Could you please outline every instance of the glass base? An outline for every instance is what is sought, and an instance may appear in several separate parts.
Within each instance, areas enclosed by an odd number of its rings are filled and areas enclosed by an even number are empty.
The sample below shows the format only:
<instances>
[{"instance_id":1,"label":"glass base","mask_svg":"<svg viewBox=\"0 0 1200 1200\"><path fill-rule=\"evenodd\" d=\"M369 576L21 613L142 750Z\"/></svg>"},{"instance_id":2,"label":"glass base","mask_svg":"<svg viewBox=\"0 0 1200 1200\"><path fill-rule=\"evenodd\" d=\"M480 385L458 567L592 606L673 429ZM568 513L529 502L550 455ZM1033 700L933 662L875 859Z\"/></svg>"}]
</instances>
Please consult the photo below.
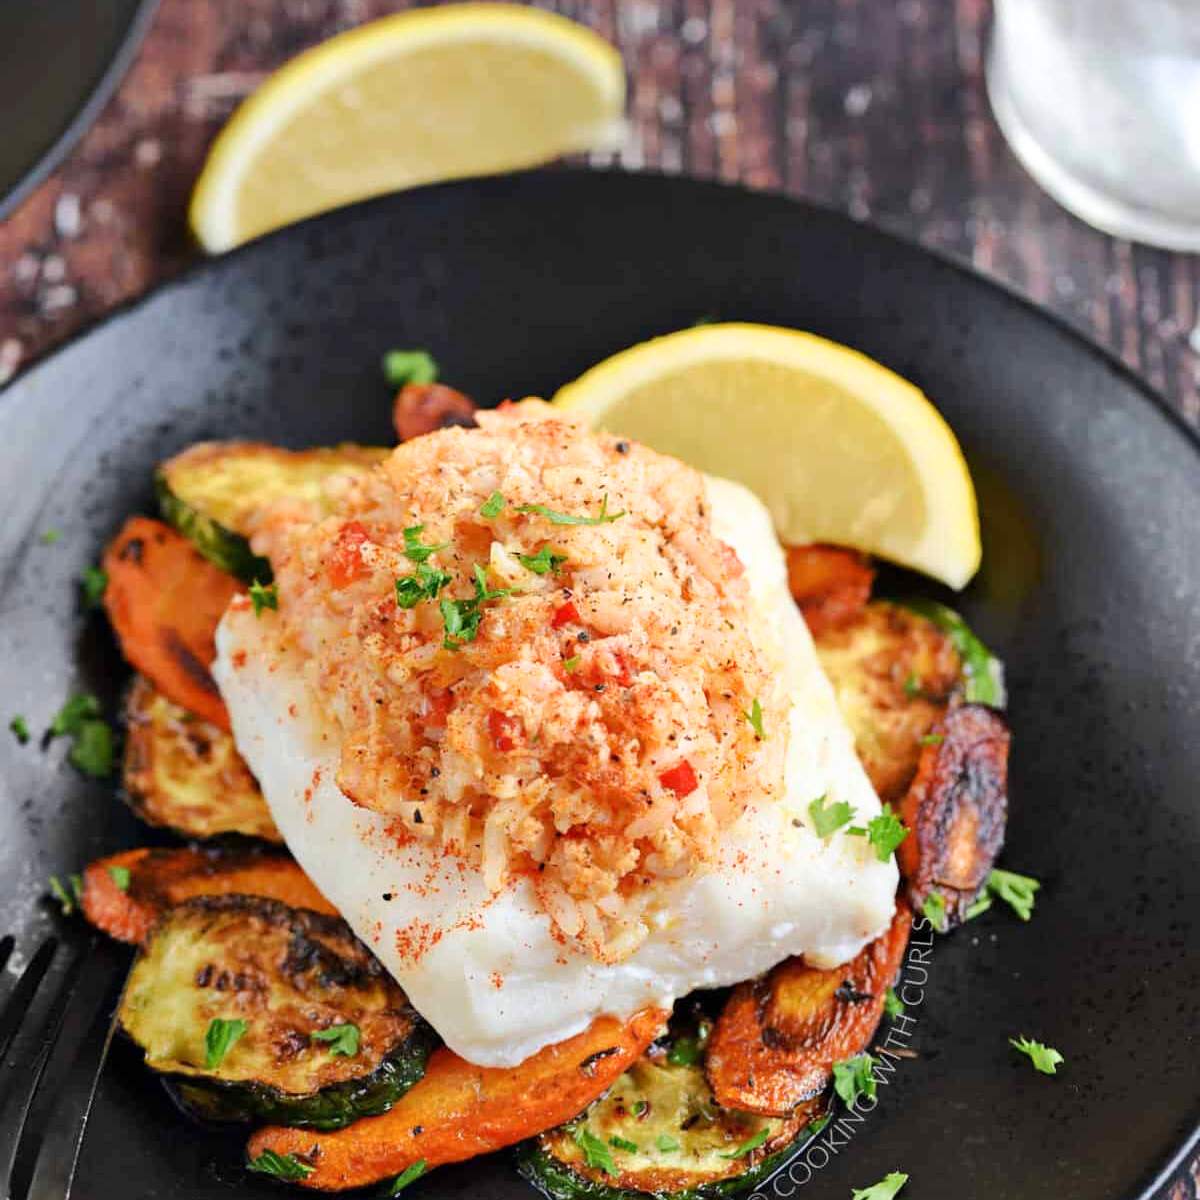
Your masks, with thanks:
<instances>
[{"instance_id":1,"label":"glass base","mask_svg":"<svg viewBox=\"0 0 1200 1200\"><path fill-rule=\"evenodd\" d=\"M1085 222L1113 236L1178 251L1200 252L1200 224L1180 222L1128 204L1101 190L1069 170L1044 147L1020 113L1007 83L994 37L987 54L986 75L988 94L994 115L1010 147L1023 166L1041 187L1062 206Z\"/></svg>"}]
</instances>

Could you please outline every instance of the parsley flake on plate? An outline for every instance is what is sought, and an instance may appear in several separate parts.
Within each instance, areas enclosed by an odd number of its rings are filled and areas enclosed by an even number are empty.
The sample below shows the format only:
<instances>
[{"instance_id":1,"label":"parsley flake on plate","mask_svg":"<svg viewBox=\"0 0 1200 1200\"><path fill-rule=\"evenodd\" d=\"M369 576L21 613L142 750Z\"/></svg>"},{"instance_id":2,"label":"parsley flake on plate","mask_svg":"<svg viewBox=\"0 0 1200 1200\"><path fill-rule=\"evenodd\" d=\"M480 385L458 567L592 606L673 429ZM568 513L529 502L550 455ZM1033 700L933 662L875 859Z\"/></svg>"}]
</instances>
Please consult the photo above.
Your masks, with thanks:
<instances>
[{"instance_id":1,"label":"parsley flake on plate","mask_svg":"<svg viewBox=\"0 0 1200 1200\"><path fill-rule=\"evenodd\" d=\"M406 350L395 349L385 353L383 360L383 373L390 386L399 388L409 383L428 384L436 382L439 374L437 363L429 353L422 349Z\"/></svg>"},{"instance_id":2,"label":"parsley flake on plate","mask_svg":"<svg viewBox=\"0 0 1200 1200\"><path fill-rule=\"evenodd\" d=\"M881 814L871 819L866 827L856 826L848 829L847 833L856 836L866 836L869 842L874 847L878 861L885 862L898 846L905 840L909 832L893 811L890 804L885 804Z\"/></svg>"},{"instance_id":3,"label":"parsley flake on plate","mask_svg":"<svg viewBox=\"0 0 1200 1200\"><path fill-rule=\"evenodd\" d=\"M548 546L543 546L536 555L517 554L518 560L528 570L538 575L545 575L552 572L557 572L567 560L567 555L553 553Z\"/></svg>"},{"instance_id":4,"label":"parsley flake on plate","mask_svg":"<svg viewBox=\"0 0 1200 1200\"><path fill-rule=\"evenodd\" d=\"M9 724L9 729L20 744L25 745L30 739L30 733L27 720L24 716L18 714L12 718Z\"/></svg>"},{"instance_id":5,"label":"parsley flake on plate","mask_svg":"<svg viewBox=\"0 0 1200 1200\"><path fill-rule=\"evenodd\" d=\"M770 1126L765 1125L749 1138L744 1141L731 1152L720 1154L724 1158L734 1159L747 1156L764 1144L770 1136L771 1130Z\"/></svg>"},{"instance_id":6,"label":"parsley flake on plate","mask_svg":"<svg viewBox=\"0 0 1200 1200\"><path fill-rule=\"evenodd\" d=\"M67 759L82 773L95 778L105 778L113 772L114 744L112 730L102 717L100 703L94 695L83 693L69 698L52 720L49 731L51 737L68 736L74 740Z\"/></svg>"},{"instance_id":7,"label":"parsley flake on plate","mask_svg":"<svg viewBox=\"0 0 1200 1200\"><path fill-rule=\"evenodd\" d=\"M601 1170L610 1175L617 1175L618 1171L609 1148L604 1141L581 1125L573 1133L574 1140L583 1152L586 1165L592 1168Z\"/></svg>"},{"instance_id":8,"label":"parsley flake on plate","mask_svg":"<svg viewBox=\"0 0 1200 1200\"><path fill-rule=\"evenodd\" d=\"M638 1144L618 1136L611 1136L609 1140L610 1145L617 1149L630 1153L637 1153L639 1149Z\"/></svg>"},{"instance_id":9,"label":"parsley flake on plate","mask_svg":"<svg viewBox=\"0 0 1200 1200\"><path fill-rule=\"evenodd\" d=\"M79 874L69 874L66 886L57 875L50 875L48 882L49 893L59 903L63 917L71 916L81 904L82 896L82 880Z\"/></svg>"},{"instance_id":10,"label":"parsley flake on plate","mask_svg":"<svg viewBox=\"0 0 1200 1200\"><path fill-rule=\"evenodd\" d=\"M112 881L117 888L124 892L128 891L131 880L131 872L128 867L120 866L109 866L108 873Z\"/></svg>"},{"instance_id":11,"label":"parsley flake on plate","mask_svg":"<svg viewBox=\"0 0 1200 1200\"><path fill-rule=\"evenodd\" d=\"M449 548L450 542L435 544L423 544L420 540L420 536L426 527L422 524L411 526L403 529L404 547L404 555L415 563L425 563L433 553Z\"/></svg>"},{"instance_id":12,"label":"parsley flake on plate","mask_svg":"<svg viewBox=\"0 0 1200 1200\"><path fill-rule=\"evenodd\" d=\"M743 714L760 740L764 738L763 711L759 699L755 698L749 711Z\"/></svg>"},{"instance_id":13,"label":"parsley flake on plate","mask_svg":"<svg viewBox=\"0 0 1200 1200\"><path fill-rule=\"evenodd\" d=\"M329 1053L333 1056L353 1057L358 1054L360 1043L360 1031L358 1026L352 1023L331 1026L322 1030L314 1031L310 1036L311 1040L328 1043Z\"/></svg>"},{"instance_id":14,"label":"parsley flake on plate","mask_svg":"<svg viewBox=\"0 0 1200 1200\"><path fill-rule=\"evenodd\" d=\"M1009 1039L1010 1045L1030 1059L1035 1069L1044 1074L1055 1075L1059 1065L1065 1062L1064 1056L1057 1050L1034 1040L1021 1036Z\"/></svg>"},{"instance_id":15,"label":"parsley flake on plate","mask_svg":"<svg viewBox=\"0 0 1200 1200\"><path fill-rule=\"evenodd\" d=\"M219 1066L235 1043L246 1033L248 1026L243 1019L233 1019L213 1018L210 1022L205 1037L205 1065L207 1069L214 1070Z\"/></svg>"},{"instance_id":16,"label":"parsley flake on plate","mask_svg":"<svg viewBox=\"0 0 1200 1200\"><path fill-rule=\"evenodd\" d=\"M657 1136L656 1145L658 1150L664 1153L670 1153L680 1150L680 1143L675 1139L664 1133Z\"/></svg>"},{"instance_id":17,"label":"parsley flake on plate","mask_svg":"<svg viewBox=\"0 0 1200 1200\"><path fill-rule=\"evenodd\" d=\"M411 609L423 601L432 600L451 582L451 575L424 562L420 562L413 573L395 579L395 592L397 605L404 609Z\"/></svg>"},{"instance_id":18,"label":"parsley flake on plate","mask_svg":"<svg viewBox=\"0 0 1200 1200\"><path fill-rule=\"evenodd\" d=\"M256 579L249 587L249 594L255 616L259 617L264 609L278 610L278 596L277 585L273 583L265 585Z\"/></svg>"},{"instance_id":19,"label":"parsley flake on plate","mask_svg":"<svg viewBox=\"0 0 1200 1200\"><path fill-rule=\"evenodd\" d=\"M87 566L80 577L80 586L84 607L88 609L92 609L100 606L108 584L108 577L106 572L98 566Z\"/></svg>"},{"instance_id":20,"label":"parsley flake on plate","mask_svg":"<svg viewBox=\"0 0 1200 1200\"><path fill-rule=\"evenodd\" d=\"M850 822L854 815L854 808L846 801L837 801L827 805L827 794L822 794L809 803L808 810L818 836L825 839Z\"/></svg>"},{"instance_id":21,"label":"parsley flake on plate","mask_svg":"<svg viewBox=\"0 0 1200 1200\"><path fill-rule=\"evenodd\" d=\"M489 497L479 509L479 514L488 519L492 519L499 515L505 506L506 502L505 497L498 491L493 491Z\"/></svg>"},{"instance_id":22,"label":"parsley flake on plate","mask_svg":"<svg viewBox=\"0 0 1200 1200\"><path fill-rule=\"evenodd\" d=\"M506 597L513 594L513 589L489 590L486 580L486 573L480 565L476 564L474 570L475 596L460 600L441 599L439 605L444 627L443 648L450 650L458 650L464 645L476 640L483 613L483 605L488 602Z\"/></svg>"},{"instance_id":23,"label":"parsley flake on plate","mask_svg":"<svg viewBox=\"0 0 1200 1200\"><path fill-rule=\"evenodd\" d=\"M61 540L61 532L55 528L49 528L40 535L40 540L43 545L51 545L55 544Z\"/></svg>"},{"instance_id":24,"label":"parsley flake on plate","mask_svg":"<svg viewBox=\"0 0 1200 1200\"><path fill-rule=\"evenodd\" d=\"M890 1017L895 1017L901 1015L906 1011L905 1006L898 996L893 988L888 987L885 997L884 1010L886 1015Z\"/></svg>"},{"instance_id":25,"label":"parsley flake on plate","mask_svg":"<svg viewBox=\"0 0 1200 1200\"><path fill-rule=\"evenodd\" d=\"M835 1064L833 1068L835 1091L847 1107L852 1107L860 1095L872 1100L876 1095L877 1083L873 1073L874 1060L870 1054L862 1053L842 1062Z\"/></svg>"},{"instance_id":26,"label":"parsley flake on plate","mask_svg":"<svg viewBox=\"0 0 1200 1200\"><path fill-rule=\"evenodd\" d=\"M945 899L939 891L932 890L926 896L922 904L922 913L938 933L945 933L947 926L947 917Z\"/></svg>"},{"instance_id":27,"label":"parsley flake on plate","mask_svg":"<svg viewBox=\"0 0 1200 1200\"><path fill-rule=\"evenodd\" d=\"M883 1180L864 1189L852 1189L852 1200L892 1200L906 1184L909 1178L907 1174L900 1172L890 1172Z\"/></svg>"},{"instance_id":28,"label":"parsley flake on plate","mask_svg":"<svg viewBox=\"0 0 1200 1200\"><path fill-rule=\"evenodd\" d=\"M290 1153L281 1155L269 1149L264 1151L249 1163L247 1170L288 1181L296 1181L304 1179L315 1169Z\"/></svg>"},{"instance_id":29,"label":"parsley flake on plate","mask_svg":"<svg viewBox=\"0 0 1200 1200\"><path fill-rule=\"evenodd\" d=\"M423 1158L413 1163L397 1176L391 1185L388 1195L393 1196L397 1195L426 1172L426 1163Z\"/></svg>"},{"instance_id":30,"label":"parsley flake on plate","mask_svg":"<svg viewBox=\"0 0 1200 1200\"><path fill-rule=\"evenodd\" d=\"M613 522L624 516L625 512L607 513L608 497L604 496L599 513L595 517L565 514L550 509L544 505L530 504L517 506L517 513L541 515L553 524L567 526L596 526Z\"/></svg>"}]
</instances>

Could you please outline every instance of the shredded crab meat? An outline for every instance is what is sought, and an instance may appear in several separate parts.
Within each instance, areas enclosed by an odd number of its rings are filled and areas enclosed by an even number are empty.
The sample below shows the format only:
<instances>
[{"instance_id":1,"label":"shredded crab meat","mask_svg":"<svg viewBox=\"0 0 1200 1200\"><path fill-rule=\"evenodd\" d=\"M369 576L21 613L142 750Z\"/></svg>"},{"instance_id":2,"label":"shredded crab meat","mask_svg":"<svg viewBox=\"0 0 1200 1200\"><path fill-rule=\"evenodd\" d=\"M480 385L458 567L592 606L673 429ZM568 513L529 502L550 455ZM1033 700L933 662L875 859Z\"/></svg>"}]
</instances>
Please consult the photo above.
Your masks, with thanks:
<instances>
[{"instance_id":1,"label":"shredded crab meat","mask_svg":"<svg viewBox=\"0 0 1200 1200\"><path fill-rule=\"evenodd\" d=\"M527 874L558 932L605 961L628 955L645 935L655 885L703 870L748 802L769 801L782 785L782 739L759 739L745 713L771 688L771 672L752 633L752 607L740 561L711 531L702 476L677 461L567 421L538 401L480 413L478 429L446 429L402 445L374 472L339 487L333 515L317 521L292 507L271 514L253 543L275 566L282 638L303 655L307 682L341 739L338 785L356 804L393 816L396 832L472 861L494 892Z\"/></svg>"}]
</instances>

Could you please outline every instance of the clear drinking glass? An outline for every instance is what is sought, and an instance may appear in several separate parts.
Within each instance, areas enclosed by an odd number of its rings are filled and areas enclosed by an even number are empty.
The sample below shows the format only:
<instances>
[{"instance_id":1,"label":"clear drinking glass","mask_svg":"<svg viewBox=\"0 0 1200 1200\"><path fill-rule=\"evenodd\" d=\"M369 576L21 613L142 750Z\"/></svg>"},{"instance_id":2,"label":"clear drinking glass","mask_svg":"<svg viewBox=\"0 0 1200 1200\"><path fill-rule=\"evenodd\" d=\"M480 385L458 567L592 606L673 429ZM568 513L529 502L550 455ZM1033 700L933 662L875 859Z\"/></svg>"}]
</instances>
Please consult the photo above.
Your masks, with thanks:
<instances>
[{"instance_id":1,"label":"clear drinking glass","mask_svg":"<svg viewBox=\"0 0 1200 1200\"><path fill-rule=\"evenodd\" d=\"M988 63L988 88L995 116L1014 152L1037 181L1061 204L1089 223L1115 235L1179 250L1200 251L1200 0L995 0L995 18Z\"/></svg>"}]
</instances>

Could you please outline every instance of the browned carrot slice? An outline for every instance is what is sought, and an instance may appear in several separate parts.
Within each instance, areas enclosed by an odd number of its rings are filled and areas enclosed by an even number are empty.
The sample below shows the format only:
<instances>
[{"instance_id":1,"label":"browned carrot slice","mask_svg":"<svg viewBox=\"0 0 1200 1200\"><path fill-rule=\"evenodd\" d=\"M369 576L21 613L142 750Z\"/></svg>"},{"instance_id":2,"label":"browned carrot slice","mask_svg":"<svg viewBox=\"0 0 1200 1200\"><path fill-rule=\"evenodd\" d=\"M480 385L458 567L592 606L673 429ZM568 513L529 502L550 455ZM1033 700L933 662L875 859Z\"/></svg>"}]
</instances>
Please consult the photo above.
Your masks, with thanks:
<instances>
[{"instance_id":1,"label":"browned carrot slice","mask_svg":"<svg viewBox=\"0 0 1200 1200\"><path fill-rule=\"evenodd\" d=\"M313 1169L298 1185L314 1189L340 1191L386 1180L422 1160L427 1168L470 1158L513 1144L572 1118L606 1090L661 1032L668 1013L647 1008L625 1023L611 1017L600 1017L581 1034L539 1052L512 1069L482 1068L468 1063L444 1047L431 1055L424 1077L383 1116L362 1119L340 1130L328 1133L274 1126L263 1128L251 1137L247 1151L251 1161L266 1151L294 1155Z\"/></svg>"},{"instance_id":2,"label":"browned carrot slice","mask_svg":"<svg viewBox=\"0 0 1200 1200\"><path fill-rule=\"evenodd\" d=\"M986 879L1003 844L1007 812L1007 768L1010 734L1002 714L979 703L951 707L922 750L916 775L900 804L899 815L911 832L898 849L897 858L913 908L921 909L932 892L940 894L947 928L961 922Z\"/></svg>"},{"instance_id":3,"label":"browned carrot slice","mask_svg":"<svg viewBox=\"0 0 1200 1200\"><path fill-rule=\"evenodd\" d=\"M304 908L332 915L339 915L291 857L279 853L210 851L189 848L171 849L139 849L122 852L93 862L83 872L82 910L91 923L117 940L140 944L164 910L194 896L241 894L276 899L295 908Z\"/></svg>"},{"instance_id":4,"label":"browned carrot slice","mask_svg":"<svg viewBox=\"0 0 1200 1200\"><path fill-rule=\"evenodd\" d=\"M789 547L786 552L790 590L814 636L823 631L835 628L852 619L868 601L875 573L866 555L854 550L823 543Z\"/></svg>"},{"instance_id":5,"label":"browned carrot slice","mask_svg":"<svg viewBox=\"0 0 1200 1200\"><path fill-rule=\"evenodd\" d=\"M716 1023L708 1045L705 1068L715 1099L725 1107L778 1117L790 1113L797 1104L825 1090L834 1065L867 1049L881 1018L888 988L897 975L909 937L912 916L904 900L899 900L891 926L850 963L826 972L807 966L801 958L790 958L759 979L737 986Z\"/></svg>"},{"instance_id":6,"label":"browned carrot slice","mask_svg":"<svg viewBox=\"0 0 1200 1200\"><path fill-rule=\"evenodd\" d=\"M453 426L474 426L476 405L469 397L450 387L435 383L424 384L410 383L402 387L395 398L393 410L393 424L399 441L406 441L436 430Z\"/></svg>"},{"instance_id":7,"label":"browned carrot slice","mask_svg":"<svg viewBox=\"0 0 1200 1200\"><path fill-rule=\"evenodd\" d=\"M126 658L166 696L189 711L228 731L229 717L209 668L215 656L215 630L230 599L242 588L238 581L209 563L187 539L160 521L135 516L129 519L104 553L103 566L109 578L103 601Z\"/></svg>"}]
</instances>

